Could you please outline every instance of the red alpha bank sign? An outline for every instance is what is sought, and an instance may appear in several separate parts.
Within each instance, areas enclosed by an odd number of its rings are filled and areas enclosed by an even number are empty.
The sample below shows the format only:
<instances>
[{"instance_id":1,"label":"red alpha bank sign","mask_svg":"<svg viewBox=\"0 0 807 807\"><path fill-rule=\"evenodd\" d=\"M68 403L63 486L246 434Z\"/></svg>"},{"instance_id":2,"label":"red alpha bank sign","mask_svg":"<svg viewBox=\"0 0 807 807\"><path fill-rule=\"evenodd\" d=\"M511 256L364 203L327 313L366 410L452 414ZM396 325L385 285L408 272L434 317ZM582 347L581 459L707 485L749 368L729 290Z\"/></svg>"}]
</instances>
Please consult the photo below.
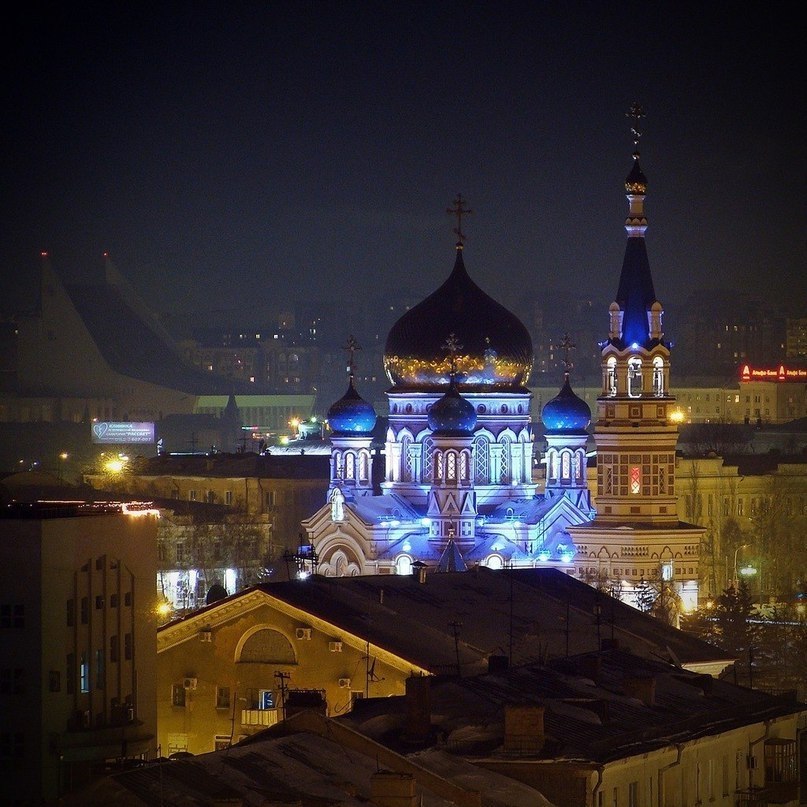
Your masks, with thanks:
<instances>
[{"instance_id":1,"label":"red alpha bank sign","mask_svg":"<svg viewBox=\"0 0 807 807\"><path fill-rule=\"evenodd\" d=\"M787 367L783 365L773 368L757 368L751 367L748 363L741 366L741 381L746 382L758 381L789 382L807 382L807 368L799 368Z\"/></svg>"}]
</instances>

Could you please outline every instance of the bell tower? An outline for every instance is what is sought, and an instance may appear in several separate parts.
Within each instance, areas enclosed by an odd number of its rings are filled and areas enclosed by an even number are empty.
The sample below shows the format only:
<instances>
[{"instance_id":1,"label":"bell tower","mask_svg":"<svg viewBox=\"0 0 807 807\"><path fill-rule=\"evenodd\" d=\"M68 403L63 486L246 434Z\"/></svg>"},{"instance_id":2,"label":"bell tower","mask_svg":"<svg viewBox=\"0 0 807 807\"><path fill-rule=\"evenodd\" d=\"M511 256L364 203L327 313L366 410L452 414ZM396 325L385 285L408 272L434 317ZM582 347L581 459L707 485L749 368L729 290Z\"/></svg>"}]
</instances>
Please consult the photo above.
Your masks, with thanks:
<instances>
[{"instance_id":1,"label":"bell tower","mask_svg":"<svg viewBox=\"0 0 807 807\"><path fill-rule=\"evenodd\" d=\"M616 297L608 308L608 338L601 343L602 388L597 400L594 433L597 455L596 517L590 524L568 528L578 548L577 566L584 576L604 581L624 599L631 602L641 580L660 580L675 592L683 609L697 605L699 543L705 528L679 521L675 485L676 448L679 428L673 417L675 399L670 392L670 352L662 327L663 308L656 296L648 259L645 236L648 225L644 206L648 182L640 166L639 151L641 106L635 103L628 114L632 118L633 164L625 182L629 213L625 221L627 241Z\"/></svg>"}]
</instances>

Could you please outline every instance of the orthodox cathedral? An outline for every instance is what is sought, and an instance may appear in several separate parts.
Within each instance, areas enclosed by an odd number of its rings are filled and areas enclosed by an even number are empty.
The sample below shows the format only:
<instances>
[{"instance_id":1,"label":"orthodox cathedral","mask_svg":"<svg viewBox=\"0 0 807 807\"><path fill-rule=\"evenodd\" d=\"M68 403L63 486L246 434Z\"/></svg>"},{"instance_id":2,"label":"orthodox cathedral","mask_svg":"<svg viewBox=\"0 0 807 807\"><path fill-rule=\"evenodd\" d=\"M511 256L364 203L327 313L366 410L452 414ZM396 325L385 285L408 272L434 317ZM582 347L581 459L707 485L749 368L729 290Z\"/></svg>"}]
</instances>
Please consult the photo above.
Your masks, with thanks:
<instances>
[{"instance_id":1,"label":"orthodox cathedral","mask_svg":"<svg viewBox=\"0 0 807 807\"><path fill-rule=\"evenodd\" d=\"M371 445L376 412L355 388L352 341L347 392L327 412L332 435L328 502L302 524L316 556L317 573L333 576L458 571L481 565L491 568L552 566L590 582L604 581L624 599L634 601L641 580L665 580L687 608L697 603L698 551L703 528L678 521L675 490L675 452L678 428L671 418L674 400L669 391L669 349L662 330L662 306L656 298L646 250L644 204L647 182L639 163L638 131L635 127L633 163L625 184L629 208L625 226L628 238L616 297L608 309L608 332L602 348L602 383L593 430L597 454L596 510L588 488L586 445L593 413L572 388L568 365L559 393L543 407L546 476L542 493L533 480L534 440L530 415L531 392L526 386L534 359L531 338L520 320L476 285L465 265L461 227L464 200L459 196L452 211L459 219L454 267L442 285L394 323L386 341L383 366L390 381L385 476L374 490Z\"/></svg>"}]
</instances>

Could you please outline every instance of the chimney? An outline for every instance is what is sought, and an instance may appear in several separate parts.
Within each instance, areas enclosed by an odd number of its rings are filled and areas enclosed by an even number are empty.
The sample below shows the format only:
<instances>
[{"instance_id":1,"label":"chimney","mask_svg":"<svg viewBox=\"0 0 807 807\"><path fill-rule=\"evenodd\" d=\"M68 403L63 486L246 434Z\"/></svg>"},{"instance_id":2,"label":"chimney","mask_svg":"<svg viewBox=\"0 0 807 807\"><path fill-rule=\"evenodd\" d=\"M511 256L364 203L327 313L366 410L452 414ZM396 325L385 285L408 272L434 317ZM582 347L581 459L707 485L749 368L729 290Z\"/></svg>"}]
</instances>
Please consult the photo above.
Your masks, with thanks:
<instances>
[{"instance_id":1,"label":"chimney","mask_svg":"<svg viewBox=\"0 0 807 807\"><path fill-rule=\"evenodd\" d=\"M370 783L371 789L371 801L379 807L418 807L418 798L415 792L415 779L411 774L388 771L378 771L372 774Z\"/></svg>"},{"instance_id":2,"label":"chimney","mask_svg":"<svg viewBox=\"0 0 807 807\"><path fill-rule=\"evenodd\" d=\"M544 724L545 707L541 704L506 704L505 709L504 752L520 756L537 755L542 749L545 741Z\"/></svg>"},{"instance_id":3,"label":"chimney","mask_svg":"<svg viewBox=\"0 0 807 807\"><path fill-rule=\"evenodd\" d=\"M655 705L655 698L656 680L654 676L650 675L642 676L637 675L633 676L627 674L623 680L623 690L626 695L636 698L642 701L646 706L650 707Z\"/></svg>"},{"instance_id":4,"label":"chimney","mask_svg":"<svg viewBox=\"0 0 807 807\"><path fill-rule=\"evenodd\" d=\"M494 654L488 657L488 672L492 674L498 674L506 672L509 666L509 658L505 655Z\"/></svg>"},{"instance_id":5,"label":"chimney","mask_svg":"<svg viewBox=\"0 0 807 807\"><path fill-rule=\"evenodd\" d=\"M426 571L427 565L423 562L419 560L412 563L413 576L417 578L418 582L422 584L426 582Z\"/></svg>"},{"instance_id":6,"label":"chimney","mask_svg":"<svg viewBox=\"0 0 807 807\"><path fill-rule=\"evenodd\" d=\"M406 679L406 723L404 733L404 740L415 743L425 743L431 737L431 705L430 678L426 676L412 676Z\"/></svg>"}]
</instances>

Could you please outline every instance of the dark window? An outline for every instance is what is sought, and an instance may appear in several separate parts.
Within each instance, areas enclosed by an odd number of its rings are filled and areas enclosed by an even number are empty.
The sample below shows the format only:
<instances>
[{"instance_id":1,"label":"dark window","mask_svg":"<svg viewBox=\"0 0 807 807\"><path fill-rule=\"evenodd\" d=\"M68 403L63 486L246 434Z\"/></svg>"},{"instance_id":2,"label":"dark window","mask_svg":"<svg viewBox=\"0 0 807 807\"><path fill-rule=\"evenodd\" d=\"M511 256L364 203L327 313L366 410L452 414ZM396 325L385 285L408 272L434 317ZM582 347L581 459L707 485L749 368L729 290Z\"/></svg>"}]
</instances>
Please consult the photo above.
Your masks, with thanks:
<instances>
[{"instance_id":1,"label":"dark window","mask_svg":"<svg viewBox=\"0 0 807 807\"><path fill-rule=\"evenodd\" d=\"M61 678L60 671L56 670L50 670L49 673L49 691L53 692L57 692L61 691Z\"/></svg>"},{"instance_id":2,"label":"dark window","mask_svg":"<svg viewBox=\"0 0 807 807\"><path fill-rule=\"evenodd\" d=\"M0 628L24 628L25 624L24 611L24 604L2 604L0 607Z\"/></svg>"},{"instance_id":3,"label":"dark window","mask_svg":"<svg viewBox=\"0 0 807 807\"><path fill-rule=\"evenodd\" d=\"M124 637L124 657L127 661L132 659L132 633L126 633Z\"/></svg>"},{"instance_id":4,"label":"dark window","mask_svg":"<svg viewBox=\"0 0 807 807\"><path fill-rule=\"evenodd\" d=\"M23 732L0 731L0 767L9 769L25 757L25 736Z\"/></svg>"},{"instance_id":5,"label":"dark window","mask_svg":"<svg viewBox=\"0 0 807 807\"><path fill-rule=\"evenodd\" d=\"M75 622L75 602L72 598L67 601L66 606L66 625L72 627Z\"/></svg>"},{"instance_id":6,"label":"dark window","mask_svg":"<svg viewBox=\"0 0 807 807\"><path fill-rule=\"evenodd\" d=\"M110 639L110 662L117 662L119 659L119 638L117 635L113 635Z\"/></svg>"},{"instance_id":7,"label":"dark window","mask_svg":"<svg viewBox=\"0 0 807 807\"><path fill-rule=\"evenodd\" d=\"M172 684L172 706L179 707L185 707L186 703L186 691L183 684L184 683Z\"/></svg>"},{"instance_id":8,"label":"dark window","mask_svg":"<svg viewBox=\"0 0 807 807\"><path fill-rule=\"evenodd\" d=\"M132 602L132 596L131 592L126 592L124 595L124 605L129 606L131 606Z\"/></svg>"},{"instance_id":9,"label":"dark window","mask_svg":"<svg viewBox=\"0 0 807 807\"><path fill-rule=\"evenodd\" d=\"M6 695L25 694L25 689L24 670L21 668L4 668L0 670L0 695Z\"/></svg>"},{"instance_id":10,"label":"dark window","mask_svg":"<svg viewBox=\"0 0 807 807\"><path fill-rule=\"evenodd\" d=\"M96 688L100 689L104 689L105 685L105 678L104 674L105 666L105 661L104 652L101 648L95 651L95 668L96 666L95 674Z\"/></svg>"},{"instance_id":11,"label":"dark window","mask_svg":"<svg viewBox=\"0 0 807 807\"><path fill-rule=\"evenodd\" d=\"M87 597L82 597L81 602L81 624L87 624L89 620L89 603Z\"/></svg>"},{"instance_id":12,"label":"dark window","mask_svg":"<svg viewBox=\"0 0 807 807\"><path fill-rule=\"evenodd\" d=\"M100 595L99 595L95 597L95 608L99 610L104 608L104 597Z\"/></svg>"},{"instance_id":13,"label":"dark window","mask_svg":"<svg viewBox=\"0 0 807 807\"><path fill-rule=\"evenodd\" d=\"M66 669L67 673L66 678L66 690L68 694L73 694L75 691L76 679L75 656L74 654L68 654L66 658Z\"/></svg>"},{"instance_id":14,"label":"dark window","mask_svg":"<svg viewBox=\"0 0 807 807\"><path fill-rule=\"evenodd\" d=\"M115 608L118 607L118 601L119 599L117 594L111 594L110 597L110 601L109 603L111 608Z\"/></svg>"}]
</instances>

